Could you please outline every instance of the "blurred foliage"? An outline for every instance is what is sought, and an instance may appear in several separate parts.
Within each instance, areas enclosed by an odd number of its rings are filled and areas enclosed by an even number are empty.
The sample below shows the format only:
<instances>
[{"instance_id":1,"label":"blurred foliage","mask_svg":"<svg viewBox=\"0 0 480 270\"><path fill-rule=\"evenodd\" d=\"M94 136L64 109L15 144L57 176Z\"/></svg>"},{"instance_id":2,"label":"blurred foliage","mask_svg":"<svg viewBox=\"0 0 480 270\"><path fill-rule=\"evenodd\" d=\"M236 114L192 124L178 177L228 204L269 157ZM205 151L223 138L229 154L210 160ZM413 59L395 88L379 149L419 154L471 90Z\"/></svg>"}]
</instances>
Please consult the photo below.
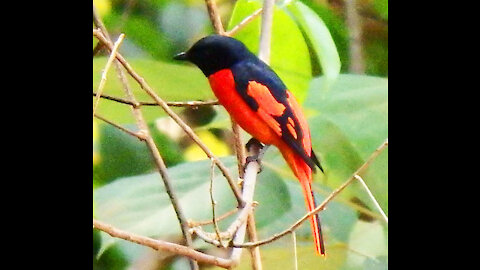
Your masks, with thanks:
<instances>
[{"instance_id":1,"label":"blurred foliage","mask_svg":"<svg viewBox=\"0 0 480 270\"><path fill-rule=\"evenodd\" d=\"M388 14L388 0L359 0L359 13L362 17L363 45L367 75L348 75L349 57L349 39L344 14L344 2L340 0L276 1L272 39L271 65L303 105L312 133L312 144L325 169L325 174L315 174L314 189L318 202L322 200L349 177L388 136ZM203 0L93 0L113 40L120 33L127 34L120 50L137 73L166 101L210 100L214 97L203 74L193 65L173 62L172 55L186 49L198 39L213 32ZM149 151L143 142L95 118L93 124L93 178L95 217L131 232L172 241L178 240L180 229L159 175L156 171ZM298 263L299 269L388 269L388 229L360 184L353 183L320 213L329 255L326 260L315 256L308 221L296 231ZM211 219L211 206L208 194L210 162L202 152L158 106L143 106L142 111L164 160L187 217L194 220ZM288 227L306 212L300 186L276 148L270 148L265 157L254 197L259 203L255 212L259 238L265 238ZM104 233L93 231L93 269L125 269L146 265L149 260L157 261L157 269L185 269L186 259L155 257L148 248L112 238ZM221 106L206 108L172 108L188 123L215 154L221 157L232 173L237 174L229 116ZM379 155L362 176L383 209L388 215L388 149ZM261 248L264 269L294 268L292 238L288 236ZM225 27L229 29L262 5L261 0L216 0ZM133 131L138 131L129 106L101 99L97 110L98 114ZM220 172L215 168L214 191L217 213L222 214L235 207L233 196ZM235 36L257 53L261 19L257 18ZM113 67L109 72L103 94L125 98L122 86ZM103 51L93 59L93 90L97 89L108 55ZM128 76L129 85L139 101L151 101L150 97ZM250 269L249 253L244 251L240 269ZM197 239L194 246L204 250L219 251ZM224 230L234 217L219 222ZM243 132L242 136L245 142L250 136Z\"/></svg>"}]
</instances>

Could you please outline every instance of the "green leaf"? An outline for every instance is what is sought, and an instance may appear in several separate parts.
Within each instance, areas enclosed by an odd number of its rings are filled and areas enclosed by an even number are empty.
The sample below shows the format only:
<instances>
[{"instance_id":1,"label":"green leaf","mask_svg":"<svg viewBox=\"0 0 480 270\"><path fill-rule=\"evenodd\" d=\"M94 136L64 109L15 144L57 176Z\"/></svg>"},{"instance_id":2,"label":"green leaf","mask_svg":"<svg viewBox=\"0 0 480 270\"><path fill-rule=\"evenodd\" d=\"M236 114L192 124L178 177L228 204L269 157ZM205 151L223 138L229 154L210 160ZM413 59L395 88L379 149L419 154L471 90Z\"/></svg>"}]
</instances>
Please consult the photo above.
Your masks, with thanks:
<instances>
[{"instance_id":1,"label":"green leaf","mask_svg":"<svg viewBox=\"0 0 480 270\"><path fill-rule=\"evenodd\" d=\"M98 150L97 154L99 161L94 165L93 170L95 185L102 185L118 177L136 175L151 171L155 168L151 154L145 143L134 137L106 123L103 123L98 126L99 130L99 139L97 143ZM181 162L183 159L179 146L166 136L152 126L150 128L152 136L166 164L171 165ZM125 127L133 131L137 131L134 125L126 125Z\"/></svg>"},{"instance_id":2,"label":"green leaf","mask_svg":"<svg viewBox=\"0 0 480 270\"><path fill-rule=\"evenodd\" d=\"M116 29L120 27L122 33L126 34L126 38L123 45L119 49L124 56L133 55L147 55L156 59L171 60L170 52L172 51L171 44L169 41L160 30L157 25L146 17L133 14L129 14L128 19L123 18L122 14L116 12L112 12L105 16L104 21L107 29ZM138 48L133 48L133 46L127 46L131 41ZM142 52L137 52L139 47Z\"/></svg>"},{"instance_id":3,"label":"green leaf","mask_svg":"<svg viewBox=\"0 0 480 270\"><path fill-rule=\"evenodd\" d=\"M206 100L215 98L206 79L202 73L196 67L192 66L181 65L145 59L127 59L134 70L144 78L149 85L164 101ZM127 123L135 123L130 106L103 99L99 103L97 110L99 115L108 116L108 119L116 123L122 124ZM122 98L125 97L124 89L118 78L115 68L113 66L108 72L103 94ZM93 90L97 90L106 61L106 57L95 57L93 61ZM127 79L132 90L135 96L138 101L153 101L150 97L138 84L138 83L127 74ZM143 106L142 111L147 122L151 122L157 118L165 115L164 111L158 106Z\"/></svg>"},{"instance_id":4,"label":"green leaf","mask_svg":"<svg viewBox=\"0 0 480 270\"><path fill-rule=\"evenodd\" d=\"M304 105L307 111L312 111L317 113L308 119L311 130L313 147L319 157L325 169L324 181L330 188L336 188L350 177L354 171L358 169L374 151L379 146L388 138L388 80L383 78L357 75L340 75L328 92L324 84L325 77L313 79L307 100ZM381 155L376 158L367 171L362 177L384 210L387 210L388 190L387 157L387 148ZM347 189L343 192L358 197L366 204L373 207L363 188Z\"/></svg>"},{"instance_id":5,"label":"green leaf","mask_svg":"<svg viewBox=\"0 0 480 270\"><path fill-rule=\"evenodd\" d=\"M287 10L291 11L309 40L320 62L323 71L323 75L327 78L326 82L330 84L332 82L337 78L341 68L341 64L338 52L333 39L326 25L318 15L306 5L299 1L291 1L287 6Z\"/></svg>"},{"instance_id":6,"label":"green leaf","mask_svg":"<svg viewBox=\"0 0 480 270\"><path fill-rule=\"evenodd\" d=\"M299 28L285 10L275 5L274 12L272 29L271 48L270 65L275 71L300 102L305 98L311 76L311 68L310 57L307 45ZM233 37L241 41L253 52L258 55L261 26L261 18L256 18ZM245 18L250 15L255 11L262 7L261 1L253 0L239 0L236 3L227 29L231 29Z\"/></svg>"}]
</instances>

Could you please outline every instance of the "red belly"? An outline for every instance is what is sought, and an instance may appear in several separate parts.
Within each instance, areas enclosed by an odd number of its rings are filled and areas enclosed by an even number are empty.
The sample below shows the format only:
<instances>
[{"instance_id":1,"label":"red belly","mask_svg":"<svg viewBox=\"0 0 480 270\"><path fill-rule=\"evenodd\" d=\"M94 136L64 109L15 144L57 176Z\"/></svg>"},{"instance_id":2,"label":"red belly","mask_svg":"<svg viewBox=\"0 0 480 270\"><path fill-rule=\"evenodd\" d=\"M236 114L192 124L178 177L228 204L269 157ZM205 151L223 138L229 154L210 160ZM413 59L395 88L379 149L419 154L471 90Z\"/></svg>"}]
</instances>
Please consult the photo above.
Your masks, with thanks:
<instances>
[{"instance_id":1,"label":"red belly","mask_svg":"<svg viewBox=\"0 0 480 270\"><path fill-rule=\"evenodd\" d=\"M211 87L215 95L231 116L245 131L264 144L270 144L277 145L281 143L279 136L258 116L256 112L251 109L248 105L241 97L236 90L232 72L228 69L223 69L213 74L208 77Z\"/></svg>"}]
</instances>

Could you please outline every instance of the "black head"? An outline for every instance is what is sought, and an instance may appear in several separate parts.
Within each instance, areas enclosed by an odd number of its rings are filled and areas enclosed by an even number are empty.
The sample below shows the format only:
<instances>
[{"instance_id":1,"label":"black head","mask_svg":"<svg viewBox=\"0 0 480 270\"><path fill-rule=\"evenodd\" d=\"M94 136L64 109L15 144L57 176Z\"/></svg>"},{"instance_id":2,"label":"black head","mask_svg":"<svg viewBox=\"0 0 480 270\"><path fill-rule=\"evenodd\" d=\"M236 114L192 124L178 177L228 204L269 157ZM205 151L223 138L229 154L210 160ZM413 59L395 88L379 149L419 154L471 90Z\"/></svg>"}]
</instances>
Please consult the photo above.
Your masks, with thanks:
<instances>
[{"instance_id":1,"label":"black head","mask_svg":"<svg viewBox=\"0 0 480 270\"><path fill-rule=\"evenodd\" d=\"M173 59L182 60L187 60L198 66L207 77L212 74L222 69L228 68L240 61L256 56L249 51L243 43L233 38L219 35L211 35L201 39L197 42L187 51L176 55Z\"/></svg>"}]
</instances>

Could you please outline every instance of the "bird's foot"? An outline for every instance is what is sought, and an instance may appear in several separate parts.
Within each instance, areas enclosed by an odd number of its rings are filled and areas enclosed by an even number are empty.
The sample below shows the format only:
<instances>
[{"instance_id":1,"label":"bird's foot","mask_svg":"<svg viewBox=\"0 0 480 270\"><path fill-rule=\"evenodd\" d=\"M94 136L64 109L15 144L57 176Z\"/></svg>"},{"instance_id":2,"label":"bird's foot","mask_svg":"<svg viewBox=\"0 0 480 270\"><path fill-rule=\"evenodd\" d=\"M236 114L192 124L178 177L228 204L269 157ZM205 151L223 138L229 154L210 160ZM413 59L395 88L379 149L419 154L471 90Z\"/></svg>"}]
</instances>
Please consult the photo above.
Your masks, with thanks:
<instances>
[{"instance_id":1,"label":"bird's foot","mask_svg":"<svg viewBox=\"0 0 480 270\"><path fill-rule=\"evenodd\" d=\"M260 173L263 169L263 167L261 163L263 156L267 149L268 149L269 145L265 145L261 143L261 142L254 138L252 138L246 143L246 148L248 152L253 153L253 155L249 156L246 157L246 161L244 167L244 171L249 163L252 162L257 162L260 168L259 169L258 173Z\"/></svg>"}]
</instances>

